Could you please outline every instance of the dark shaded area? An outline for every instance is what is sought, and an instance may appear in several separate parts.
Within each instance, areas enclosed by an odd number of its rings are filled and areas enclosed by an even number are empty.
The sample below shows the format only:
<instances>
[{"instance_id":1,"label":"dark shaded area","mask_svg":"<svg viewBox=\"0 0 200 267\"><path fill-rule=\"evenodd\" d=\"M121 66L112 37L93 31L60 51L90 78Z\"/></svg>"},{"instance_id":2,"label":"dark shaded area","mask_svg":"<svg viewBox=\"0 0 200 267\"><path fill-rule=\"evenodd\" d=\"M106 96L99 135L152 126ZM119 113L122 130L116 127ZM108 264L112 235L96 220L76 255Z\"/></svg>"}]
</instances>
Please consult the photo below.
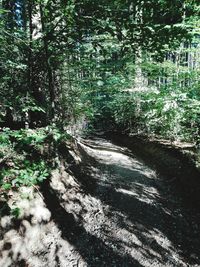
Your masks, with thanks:
<instances>
[{"instance_id":1,"label":"dark shaded area","mask_svg":"<svg viewBox=\"0 0 200 267\"><path fill-rule=\"evenodd\" d=\"M10 214L10 210L11 210L6 201L4 201L0 200L0 218L6 215L9 215Z\"/></svg>"},{"instance_id":2,"label":"dark shaded area","mask_svg":"<svg viewBox=\"0 0 200 267\"><path fill-rule=\"evenodd\" d=\"M58 226L62 233L62 237L68 241L72 244L87 263L87 265L92 267L97 266L101 267L104 266L106 267L111 266L123 267L134 266L136 267L143 266L137 261L128 255L121 255L114 249L105 244L102 240L91 234L87 232L81 224L81 222L77 222L72 214L69 213L61 206L59 198L50 186L49 181L45 181L41 188L44 198L46 204L48 208L52 214L52 218Z\"/></svg>"},{"instance_id":3,"label":"dark shaded area","mask_svg":"<svg viewBox=\"0 0 200 267\"><path fill-rule=\"evenodd\" d=\"M1 115L0 118L0 128L5 128L3 127L9 128L12 130L18 130L25 129L25 122L21 116L20 120L18 117L18 120L14 119L14 115L12 109L8 107L6 107L5 114L5 116ZM43 127L47 125L46 116L47 115L43 112L37 111L29 111L29 128L34 129L34 128Z\"/></svg>"}]
</instances>

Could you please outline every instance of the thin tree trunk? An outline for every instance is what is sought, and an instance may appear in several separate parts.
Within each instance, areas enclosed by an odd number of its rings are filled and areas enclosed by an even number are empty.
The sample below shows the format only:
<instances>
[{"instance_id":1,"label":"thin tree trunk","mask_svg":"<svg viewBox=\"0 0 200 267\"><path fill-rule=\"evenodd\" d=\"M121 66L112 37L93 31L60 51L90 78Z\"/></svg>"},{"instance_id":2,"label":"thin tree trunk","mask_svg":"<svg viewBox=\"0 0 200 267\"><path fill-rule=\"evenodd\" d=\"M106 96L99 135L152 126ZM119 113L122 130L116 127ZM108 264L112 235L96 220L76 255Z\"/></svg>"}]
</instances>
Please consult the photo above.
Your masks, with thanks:
<instances>
[{"instance_id":1,"label":"thin tree trunk","mask_svg":"<svg viewBox=\"0 0 200 267\"><path fill-rule=\"evenodd\" d=\"M142 32L141 28L143 23L143 9L144 1L140 1L142 2L136 6L135 15L135 21L140 27L139 34L138 32L139 37L138 42L136 48L137 46L135 53L135 79L134 83L135 83L134 87L135 89L140 91L142 90L146 90L147 88L145 78L143 74L142 67L143 55L141 41L142 36Z\"/></svg>"},{"instance_id":2,"label":"thin tree trunk","mask_svg":"<svg viewBox=\"0 0 200 267\"><path fill-rule=\"evenodd\" d=\"M28 103L29 98L32 93L33 89L32 82L33 71L32 62L32 42L33 36L32 38L33 33L33 29L32 16L33 3L32 0L29 0L28 5L28 11L29 29L29 43L28 60L28 88L26 96L26 100ZM28 109L25 113L25 128L27 129L29 128L30 120L30 115Z\"/></svg>"}]
</instances>

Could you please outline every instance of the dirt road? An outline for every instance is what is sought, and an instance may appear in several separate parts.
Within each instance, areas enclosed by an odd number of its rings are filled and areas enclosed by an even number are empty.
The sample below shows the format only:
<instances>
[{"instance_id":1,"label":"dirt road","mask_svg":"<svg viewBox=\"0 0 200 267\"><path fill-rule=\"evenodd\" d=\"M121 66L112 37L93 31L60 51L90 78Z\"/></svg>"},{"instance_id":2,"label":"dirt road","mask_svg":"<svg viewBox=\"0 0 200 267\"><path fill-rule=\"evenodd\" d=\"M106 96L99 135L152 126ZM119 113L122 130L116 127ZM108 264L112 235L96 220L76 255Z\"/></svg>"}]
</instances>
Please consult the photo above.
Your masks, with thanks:
<instances>
[{"instance_id":1,"label":"dirt road","mask_svg":"<svg viewBox=\"0 0 200 267\"><path fill-rule=\"evenodd\" d=\"M25 211L20 223L15 228L10 230L4 219L3 223L4 235L1 241L2 249L0 267L14 266L47 267L76 267L111 267L164 266L168 267L173 266L200 266L200 211L187 205L169 177L162 178L152 169L126 149L112 144L102 139L97 139L78 143L82 156L82 172L78 171L75 176L67 173L64 167L54 173L51 181L46 183L41 192L43 197L37 196L29 202L32 208L25 202L18 202L18 206L23 206Z\"/></svg>"}]
</instances>

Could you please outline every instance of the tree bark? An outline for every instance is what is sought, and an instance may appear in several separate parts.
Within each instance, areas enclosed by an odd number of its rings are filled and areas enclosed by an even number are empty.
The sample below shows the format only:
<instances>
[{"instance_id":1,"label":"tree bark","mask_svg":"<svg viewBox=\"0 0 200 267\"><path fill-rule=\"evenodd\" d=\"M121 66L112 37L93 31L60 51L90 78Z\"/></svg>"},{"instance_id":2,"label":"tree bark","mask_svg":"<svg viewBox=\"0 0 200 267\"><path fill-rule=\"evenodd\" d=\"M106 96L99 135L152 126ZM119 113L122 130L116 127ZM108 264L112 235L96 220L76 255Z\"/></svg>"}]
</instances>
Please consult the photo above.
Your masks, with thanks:
<instances>
[{"instance_id":1,"label":"tree bark","mask_svg":"<svg viewBox=\"0 0 200 267\"><path fill-rule=\"evenodd\" d=\"M54 121L55 117L55 88L54 83L53 70L51 66L50 59L49 47L48 42L46 30L46 24L44 14L44 7L41 1L40 6L40 12L41 22L43 37L44 46L45 54L45 60L47 68L48 84L49 93L50 97L51 104L50 111L50 120L53 121Z\"/></svg>"}]
</instances>

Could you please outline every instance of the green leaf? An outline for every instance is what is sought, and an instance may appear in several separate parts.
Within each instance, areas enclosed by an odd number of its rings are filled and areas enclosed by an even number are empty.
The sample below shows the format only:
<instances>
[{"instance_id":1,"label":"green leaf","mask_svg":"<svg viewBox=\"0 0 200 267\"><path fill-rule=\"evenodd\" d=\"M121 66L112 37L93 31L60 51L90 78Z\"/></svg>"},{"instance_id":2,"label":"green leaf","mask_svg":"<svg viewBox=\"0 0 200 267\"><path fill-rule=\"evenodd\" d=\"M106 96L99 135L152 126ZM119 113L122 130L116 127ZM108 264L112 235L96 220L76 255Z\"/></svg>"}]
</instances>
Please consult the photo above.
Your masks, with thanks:
<instances>
[{"instance_id":1,"label":"green leaf","mask_svg":"<svg viewBox=\"0 0 200 267\"><path fill-rule=\"evenodd\" d=\"M6 183L2 185L2 188L5 190L9 190L13 187L12 186L10 183Z\"/></svg>"}]
</instances>

